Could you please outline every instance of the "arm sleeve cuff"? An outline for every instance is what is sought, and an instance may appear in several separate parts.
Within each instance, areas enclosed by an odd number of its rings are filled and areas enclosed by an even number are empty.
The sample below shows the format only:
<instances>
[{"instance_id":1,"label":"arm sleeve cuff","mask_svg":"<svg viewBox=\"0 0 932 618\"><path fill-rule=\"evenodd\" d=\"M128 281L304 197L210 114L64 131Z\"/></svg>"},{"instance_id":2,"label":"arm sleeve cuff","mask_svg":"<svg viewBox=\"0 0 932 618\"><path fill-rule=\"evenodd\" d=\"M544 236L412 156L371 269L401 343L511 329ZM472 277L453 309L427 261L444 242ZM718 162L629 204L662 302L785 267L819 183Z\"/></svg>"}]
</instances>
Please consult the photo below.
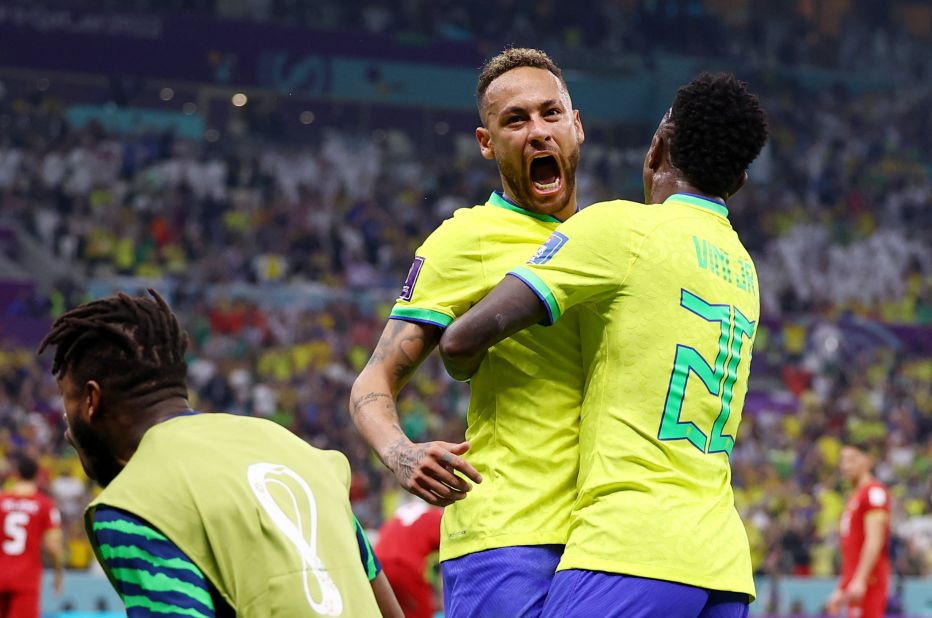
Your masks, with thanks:
<instances>
[{"instance_id":1,"label":"arm sleeve cuff","mask_svg":"<svg viewBox=\"0 0 932 618\"><path fill-rule=\"evenodd\" d=\"M438 327L444 329L452 323L453 318L443 313L434 310L402 306L397 305L391 310L390 319L394 319L411 322L433 325Z\"/></svg>"},{"instance_id":2,"label":"arm sleeve cuff","mask_svg":"<svg viewBox=\"0 0 932 618\"><path fill-rule=\"evenodd\" d=\"M377 557L371 546L362 526L354 516L353 519L356 537L359 548L361 561L366 572L367 577L370 582L376 578L382 569Z\"/></svg>"},{"instance_id":3,"label":"arm sleeve cuff","mask_svg":"<svg viewBox=\"0 0 932 618\"><path fill-rule=\"evenodd\" d=\"M551 325L558 321L561 316L560 307L548 285L538 276L529 269L525 267L519 267L509 272L508 274L515 277L527 285L538 297L544 305L548 316L546 321L542 322L543 325Z\"/></svg>"}]
</instances>

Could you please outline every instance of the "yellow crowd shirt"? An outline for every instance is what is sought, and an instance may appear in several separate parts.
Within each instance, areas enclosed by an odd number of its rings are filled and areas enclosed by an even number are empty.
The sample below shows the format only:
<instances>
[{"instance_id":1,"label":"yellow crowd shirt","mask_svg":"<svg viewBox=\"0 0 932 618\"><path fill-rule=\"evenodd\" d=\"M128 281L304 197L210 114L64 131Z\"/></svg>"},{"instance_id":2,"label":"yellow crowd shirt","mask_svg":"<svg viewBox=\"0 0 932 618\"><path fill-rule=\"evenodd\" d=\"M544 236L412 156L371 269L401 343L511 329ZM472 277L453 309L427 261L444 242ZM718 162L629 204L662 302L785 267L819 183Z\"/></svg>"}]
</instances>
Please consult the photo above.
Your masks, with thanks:
<instances>
[{"instance_id":1,"label":"yellow crowd shirt","mask_svg":"<svg viewBox=\"0 0 932 618\"><path fill-rule=\"evenodd\" d=\"M572 307L578 306L582 345L588 370L581 420L579 495L573 508L568 545L559 568L597 570L672 581L706 588L755 594L748 539L734 504L729 463L747 390L752 345L759 316L759 298L755 266L727 219L727 210L721 203L694 195L676 194L661 204L647 205L619 200L592 205L559 227L527 265L510 272L528 284L545 302L552 323Z\"/></svg>"},{"instance_id":2,"label":"yellow crowd shirt","mask_svg":"<svg viewBox=\"0 0 932 618\"><path fill-rule=\"evenodd\" d=\"M564 544L567 540L569 517L577 490L579 421L584 375L581 363L578 321L573 311L554 328L535 326L493 347L470 382L471 397L467 413L467 439L472 447L465 457L483 476L483 483L475 485L466 498L447 507L443 516L440 556L443 561L487 549L523 545ZM494 192L485 204L456 211L419 248L401 294L390 317L445 327L485 296L515 264L524 261L559 226L559 219L526 211Z\"/></svg>"}]
</instances>

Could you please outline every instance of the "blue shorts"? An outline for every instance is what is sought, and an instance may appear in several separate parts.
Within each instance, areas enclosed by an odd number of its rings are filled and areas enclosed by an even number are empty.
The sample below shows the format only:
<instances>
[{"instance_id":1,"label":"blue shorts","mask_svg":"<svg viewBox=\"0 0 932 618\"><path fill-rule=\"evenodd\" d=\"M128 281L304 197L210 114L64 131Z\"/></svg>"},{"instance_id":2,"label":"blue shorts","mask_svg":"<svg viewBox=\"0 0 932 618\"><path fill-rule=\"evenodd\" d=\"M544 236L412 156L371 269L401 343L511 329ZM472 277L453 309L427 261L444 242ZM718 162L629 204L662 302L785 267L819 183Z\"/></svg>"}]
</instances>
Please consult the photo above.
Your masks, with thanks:
<instances>
[{"instance_id":1,"label":"blue shorts","mask_svg":"<svg viewBox=\"0 0 932 618\"><path fill-rule=\"evenodd\" d=\"M446 618L537 618L540 614L564 549L564 545L542 545L538 546L520 546L490 549L442 562L441 569L443 580L444 610Z\"/></svg>"},{"instance_id":2,"label":"blue shorts","mask_svg":"<svg viewBox=\"0 0 932 618\"><path fill-rule=\"evenodd\" d=\"M576 569L560 571L555 577L542 614L543 618L621 618L748 618L749 598L747 594L712 590L666 581L609 573Z\"/></svg>"}]
</instances>

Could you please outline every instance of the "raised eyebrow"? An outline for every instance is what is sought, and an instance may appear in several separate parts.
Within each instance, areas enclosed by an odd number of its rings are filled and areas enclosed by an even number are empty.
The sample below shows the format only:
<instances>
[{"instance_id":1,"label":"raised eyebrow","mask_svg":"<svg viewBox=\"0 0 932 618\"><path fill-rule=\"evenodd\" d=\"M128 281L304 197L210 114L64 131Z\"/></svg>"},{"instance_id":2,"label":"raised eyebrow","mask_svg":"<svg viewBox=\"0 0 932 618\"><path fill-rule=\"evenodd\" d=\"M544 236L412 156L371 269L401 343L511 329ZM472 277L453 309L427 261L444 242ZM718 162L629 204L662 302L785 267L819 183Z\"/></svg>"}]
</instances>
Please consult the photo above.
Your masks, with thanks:
<instances>
[{"instance_id":1,"label":"raised eyebrow","mask_svg":"<svg viewBox=\"0 0 932 618\"><path fill-rule=\"evenodd\" d=\"M512 115L517 115L526 114L527 110L523 107L519 106L509 106L501 111L499 114L500 117L504 117Z\"/></svg>"},{"instance_id":2,"label":"raised eyebrow","mask_svg":"<svg viewBox=\"0 0 932 618\"><path fill-rule=\"evenodd\" d=\"M514 105L503 109L498 115L501 117L506 117L512 115L520 115L528 113L526 108L521 106ZM562 102L558 99L549 99L540 103L538 107L540 109L546 109L554 107L559 107L562 109L564 106Z\"/></svg>"}]
</instances>

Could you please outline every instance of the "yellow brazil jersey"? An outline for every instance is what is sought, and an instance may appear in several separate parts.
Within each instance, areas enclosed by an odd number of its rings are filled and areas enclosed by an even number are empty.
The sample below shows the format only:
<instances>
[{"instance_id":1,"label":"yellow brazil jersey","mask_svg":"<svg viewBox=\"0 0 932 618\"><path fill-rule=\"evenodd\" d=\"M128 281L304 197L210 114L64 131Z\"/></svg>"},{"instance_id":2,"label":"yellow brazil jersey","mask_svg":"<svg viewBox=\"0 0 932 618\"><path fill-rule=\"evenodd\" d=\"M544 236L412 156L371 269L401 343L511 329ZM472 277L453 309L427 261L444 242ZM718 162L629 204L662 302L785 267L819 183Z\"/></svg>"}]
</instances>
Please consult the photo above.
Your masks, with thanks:
<instances>
[{"instance_id":1,"label":"yellow brazil jersey","mask_svg":"<svg viewBox=\"0 0 932 618\"><path fill-rule=\"evenodd\" d=\"M467 413L467 437L471 446L465 457L484 477L465 498L446 508L442 522L441 561L488 549L520 545L565 544L571 508L576 495L579 419L583 378L577 321L573 311L555 328L535 326L493 347L470 382L471 397ZM559 226L559 219L525 211L494 192L485 204L456 211L420 246L391 318L447 326L485 296L515 264L524 260Z\"/></svg>"},{"instance_id":2,"label":"yellow brazil jersey","mask_svg":"<svg viewBox=\"0 0 932 618\"><path fill-rule=\"evenodd\" d=\"M755 268L719 202L678 193L657 206L617 200L593 205L560 226L529 262L511 273L525 281L547 304L551 321L578 304L581 338L588 371L581 421L579 489L571 520L570 538L559 568L609 571L755 595L747 536L734 504L729 461L747 389L752 345L760 310Z\"/></svg>"}]
</instances>

